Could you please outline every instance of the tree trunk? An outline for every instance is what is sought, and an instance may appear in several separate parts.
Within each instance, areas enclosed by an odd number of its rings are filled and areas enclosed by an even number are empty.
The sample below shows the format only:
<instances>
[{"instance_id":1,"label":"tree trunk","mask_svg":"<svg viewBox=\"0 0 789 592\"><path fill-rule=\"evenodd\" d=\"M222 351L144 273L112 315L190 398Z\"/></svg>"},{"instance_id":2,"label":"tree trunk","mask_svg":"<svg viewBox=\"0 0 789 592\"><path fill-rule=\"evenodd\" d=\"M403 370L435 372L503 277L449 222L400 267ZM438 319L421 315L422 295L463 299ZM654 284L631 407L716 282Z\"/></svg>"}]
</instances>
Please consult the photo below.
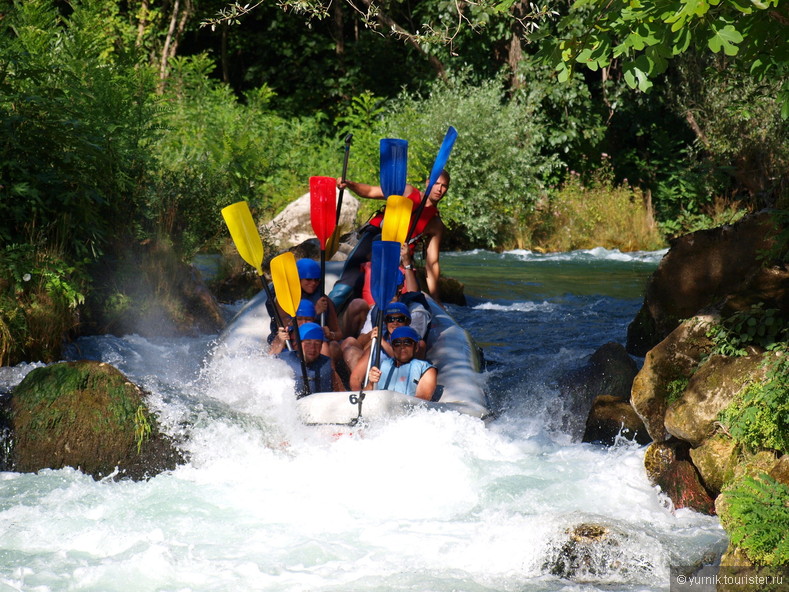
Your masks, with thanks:
<instances>
[{"instance_id":1,"label":"tree trunk","mask_svg":"<svg viewBox=\"0 0 789 592\"><path fill-rule=\"evenodd\" d=\"M160 91L164 81L168 77L167 68L169 60L176 55L178 45L185 29L187 22L193 11L192 0L183 0L183 9L181 9L181 0L174 0L172 7L169 26L164 45L162 50L160 68Z\"/></svg>"},{"instance_id":2,"label":"tree trunk","mask_svg":"<svg viewBox=\"0 0 789 592\"><path fill-rule=\"evenodd\" d=\"M136 47L141 47L144 39L145 30L149 22L149 12L150 4L149 0L142 0L141 5L137 30Z\"/></svg>"}]
</instances>

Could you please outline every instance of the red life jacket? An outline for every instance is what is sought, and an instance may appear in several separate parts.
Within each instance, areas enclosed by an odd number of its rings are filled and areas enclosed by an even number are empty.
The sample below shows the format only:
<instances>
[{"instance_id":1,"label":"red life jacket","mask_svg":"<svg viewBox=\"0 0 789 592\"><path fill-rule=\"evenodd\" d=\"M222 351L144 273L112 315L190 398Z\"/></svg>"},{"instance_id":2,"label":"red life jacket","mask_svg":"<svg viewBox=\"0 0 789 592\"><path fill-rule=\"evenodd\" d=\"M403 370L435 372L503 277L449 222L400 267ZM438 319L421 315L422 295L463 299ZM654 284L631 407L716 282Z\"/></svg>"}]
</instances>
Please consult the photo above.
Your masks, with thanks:
<instances>
[{"instance_id":1,"label":"red life jacket","mask_svg":"<svg viewBox=\"0 0 789 592\"><path fill-rule=\"evenodd\" d=\"M423 209L416 226L412 240L418 238L424 231L427 225L438 213L438 209L434 206L430 205L426 205ZM413 202L412 211L412 218L409 225L413 224L413 211L418 207L421 202L422 196L419 190L415 189L406 197ZM380 228L384 217L383 208L370 220L370 224ZM414 247L413 243L409 245L413 253Z\"/></svg>"}]
</instances>

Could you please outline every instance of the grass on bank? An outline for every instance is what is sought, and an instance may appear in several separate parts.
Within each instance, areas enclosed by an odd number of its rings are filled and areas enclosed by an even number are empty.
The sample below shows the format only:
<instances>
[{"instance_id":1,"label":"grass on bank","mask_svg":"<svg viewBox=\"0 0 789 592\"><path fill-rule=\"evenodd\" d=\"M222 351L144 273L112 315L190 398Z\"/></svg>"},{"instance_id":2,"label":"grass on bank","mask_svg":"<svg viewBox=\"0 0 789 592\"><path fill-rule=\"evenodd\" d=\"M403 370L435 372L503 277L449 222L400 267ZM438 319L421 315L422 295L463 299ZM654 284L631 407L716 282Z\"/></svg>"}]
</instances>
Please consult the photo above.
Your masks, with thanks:
<instances>
[{"instance_id":1,"label":"grass on bank","mask_svg":"<svg viewBox=\"0 0 789 592\"><path fill-rule=\"evenodd\" d=\"M579 175L572 171L568 174L566 181L538 206L534 214L521 225L516 241L518 247L549 251L567 251L600 247L624 251L655 250L665 247L665 241L655 220L648 196L624 183L616 185L609 170L600 170L589 182L584 183Z\"/></svg>"}]
</instances>

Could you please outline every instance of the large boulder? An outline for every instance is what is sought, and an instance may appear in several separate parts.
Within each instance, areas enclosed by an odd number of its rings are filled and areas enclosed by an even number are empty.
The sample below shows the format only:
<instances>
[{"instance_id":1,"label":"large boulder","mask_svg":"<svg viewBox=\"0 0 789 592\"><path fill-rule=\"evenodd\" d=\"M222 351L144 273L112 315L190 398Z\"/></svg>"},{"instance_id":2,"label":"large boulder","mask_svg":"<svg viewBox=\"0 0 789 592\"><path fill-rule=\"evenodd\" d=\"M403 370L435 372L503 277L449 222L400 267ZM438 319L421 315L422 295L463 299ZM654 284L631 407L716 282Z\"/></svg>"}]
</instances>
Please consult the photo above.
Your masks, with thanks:
<instances>
[{"instance_id":1,"label":"large boulder","mask_svg":"<svg viewBox=\"0 0 789 592\"><path fill-rule=\"evenodd\" d=\"M307 193L290 203L271 221L261 226L260 230L266 241L276 250L280 251L287 250L315 237L311 222L311 203L310 194ZM341 216L339 224L342 232L348 232L356 225L356 218L360 204L358 199L353 196L346 190L343 197Z\"/></svg>"},{"instance_id":2,"label":"large boulder","mask_svg":"<svg viewBox=\"0 0 789 592\"><path fill-rule=\"evenodd\" d=\"M710 352L713 342L706 336L710 325L718 319L715 315L700 315L684 322L659 344L648 352L643 365L633 381L631 396L631 404L642 419L651 438L655 441L666 441L671 435L665 428L664 419L669 403L682 393L702 358Z\"/></svg>"},{"instance_id":3,"label":"large boulder","mask_svg":"<svg viewBox=\"0 0 789 592\"><path fill-rule=\"evenodd\" d=\"M32 370L12 392L10 408L10 426L12 449L9 457L11 466L0 469L22 472L35 472L45 468L58 469L69 466L79 469L98 480L112 474L133 479L143 479L174 468L183 459L174 442L161 432L157 421L146 405L144 393L115 368L107 364L93 361L81 361L54 364Z\"/></svg>"},{"instance_id":4,"label":"large boulder","mask_svg":"<svg viewBox=\"0 0 789 592\"><path fill-rule=\"evenodd\" d=\"M633 355L643 356L677 327L681 321L694 315L701 309L719 302L727 295L740 291L749 284L754 273L759 268L758 255L772 245L776 230L775 224L769 212L761 212L743 218L739 223L708 230L698 231L675 239L648 283L641 311L628 328L627 349Z\"/></svg>"},{"instance_id":5,"label":"large boulder","mask_svg":"<svg viewBox=\"0 0 789 592\"><path fill-rule=\"evenodd\" d=\"M217 300L203 281L200 273L194 266L184 263L166 241L148 241L140 244L129 245L127 249L115 249L118 254L105 256L91 271L95 286L87 298L80 328L81 334L105 334L124 335L134 333L147 337L158 336L194 336L200 334L220 332L225 322Z\"/></svg>"},{"instance_id":6,"label":"large boulder","mask_svg":"<svg viewBox=\"0 0 789 592\"><path fill-rule=\"evenodd\" d=\"M693 375L679 398L668 405L664 419L664 425L667 432L676 437L690 443L694 447L698 446L715 432L714 424L718 416L749 384L762 381L764 377L763 356L729 357L713 354Z\"/></svg>"}]
</instances>

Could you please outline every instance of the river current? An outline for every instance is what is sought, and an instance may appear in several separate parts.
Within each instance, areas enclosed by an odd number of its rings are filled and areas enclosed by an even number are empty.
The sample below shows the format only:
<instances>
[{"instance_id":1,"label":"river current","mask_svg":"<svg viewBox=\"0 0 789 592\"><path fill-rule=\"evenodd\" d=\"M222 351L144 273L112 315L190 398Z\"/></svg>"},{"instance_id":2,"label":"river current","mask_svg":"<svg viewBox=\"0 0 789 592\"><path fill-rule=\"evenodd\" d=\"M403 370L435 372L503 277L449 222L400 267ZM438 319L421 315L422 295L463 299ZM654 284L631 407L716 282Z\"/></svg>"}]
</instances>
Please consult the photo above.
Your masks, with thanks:
<instances>
[{"instance_id":1,"label":"river current","mask_svg":"<svg viewBox=\"0 0 789 592\"><path fill-rule=\"evenodd\" d=\"M41 471L37 474L0 473L0 592L11 591L284 591L397 591L442 592L617 591L668 590L670 565L688 565L707 560L725 547L726 537L716 518L676 509L647 481L643 467L644 448L623 439L611 448L579 442L584 416L559 388L558 381L607 341L625 343L626 329L640 307L645 283L664 252L626 253L597 249L560 254L470 252L442 254L442 272L464 282L469 305L447 307L484 349L488 390L497 417L487 425L470 417L427 411L349 432L302 426L295 416L288 372L252 342L215 356L216 335L190 339L146 339L138 336L81 338L70 350L69 359L92 358L113 364L152 394L151 403L167 432L184 438L189 463L145 482L94 480L73 469ZM606 541L578 560L567 546L568 531L581 524L596 524L608 530ZM0 368L0 389L8 390L37 364ZM571 576L565 567L574 561L580 566Z\"/></svg>"}]
</instances>

